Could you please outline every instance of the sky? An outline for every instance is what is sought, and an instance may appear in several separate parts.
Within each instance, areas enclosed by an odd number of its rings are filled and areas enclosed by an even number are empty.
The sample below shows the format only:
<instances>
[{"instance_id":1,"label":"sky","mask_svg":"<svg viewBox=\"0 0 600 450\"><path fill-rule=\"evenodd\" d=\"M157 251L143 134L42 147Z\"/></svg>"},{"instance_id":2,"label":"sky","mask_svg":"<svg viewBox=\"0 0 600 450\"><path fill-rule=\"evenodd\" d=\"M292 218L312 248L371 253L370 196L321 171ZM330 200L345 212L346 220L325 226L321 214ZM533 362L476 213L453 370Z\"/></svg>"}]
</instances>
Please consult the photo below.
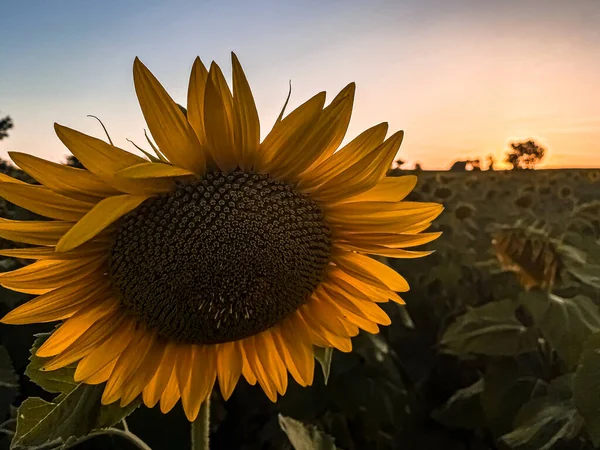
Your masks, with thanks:
<instances>
[{"instance_id":1,"label":"sky","mask_svg":"<svg viewBox=\"0 0 600 450\"><path fill-rule=\"evenodd\" d=\"M357 83L354 110L346 141L372 125L388 121L391 133L402 128L406 135L398 156L410 166L418 162L425 169L446 169L456 160L493 155L497 162L501 161L510 141L533 138L547 149L544 167L600 167L600 0L305 0L301 1L119 0L4 0L0 6L0 117L10 113L15 125L8 139L0 141L0 158L7 158L7 151L15 150L62 162L68 153L53 132L54 121L101 138L103 129L88 114L96 115L103 121L117 146L136 151L126 138L143 145L145 125L133 89L132 63L138 55L179 103L185 104L189 71L197 55L208 65L214 59L230 78L230 52L235 50L245 70L257 101L263 137L269 131L285 100L290 79L293 87L290 108L299 105L319 91L326 90L329 100L351 80Z\"/></svg>"}]
</instances>

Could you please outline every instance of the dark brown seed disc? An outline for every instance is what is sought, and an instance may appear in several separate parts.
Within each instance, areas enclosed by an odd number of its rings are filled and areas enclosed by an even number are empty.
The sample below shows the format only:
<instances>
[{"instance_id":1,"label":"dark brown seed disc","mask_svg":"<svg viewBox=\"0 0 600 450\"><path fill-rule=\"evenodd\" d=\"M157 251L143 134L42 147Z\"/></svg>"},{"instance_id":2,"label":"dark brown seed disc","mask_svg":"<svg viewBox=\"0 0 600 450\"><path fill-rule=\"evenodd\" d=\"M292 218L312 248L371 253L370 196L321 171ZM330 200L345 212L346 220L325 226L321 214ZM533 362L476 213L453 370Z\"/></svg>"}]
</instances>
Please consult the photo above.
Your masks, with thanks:
<instances>
[{"instance_id":1,"label":"dark brown seed disc","mask_svg":"<svg viewBox=\"0 0 600 450\"><path fill-rule=\"evenodd\" d=\"M110 277L125 309L163 337L185 343L212 344L238 340L258 333L276 324L303 304L323 279L331 251L330 231L320 208L313 200L295 190L293 185L273 180L267 175L250 174L237 170L229 174L213 171L192 183L179 185L174 192L149 199L124 217L119 224L109 261Z\"/></svg>"}]
</instances>

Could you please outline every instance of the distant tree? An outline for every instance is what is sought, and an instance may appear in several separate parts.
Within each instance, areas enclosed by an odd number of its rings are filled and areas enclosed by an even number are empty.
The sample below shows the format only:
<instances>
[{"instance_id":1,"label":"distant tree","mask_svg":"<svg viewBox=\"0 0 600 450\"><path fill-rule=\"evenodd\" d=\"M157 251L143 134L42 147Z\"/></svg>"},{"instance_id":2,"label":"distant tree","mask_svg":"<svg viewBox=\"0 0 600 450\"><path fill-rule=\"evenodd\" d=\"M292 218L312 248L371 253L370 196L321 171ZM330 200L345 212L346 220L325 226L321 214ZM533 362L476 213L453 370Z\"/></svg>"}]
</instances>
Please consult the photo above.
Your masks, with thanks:
<instances>
[{"instance_id":1,"label":"distant tree","mask_svg":"<svg viewBox=\"0 0 600 450\"><path fill-rule=\"evenodd\" d=\"M474 159L467 162L470 164L471 168L471 170L476 171L481 171L481 166L480 159Z\"/></svg>"},{"instance_id":2,"label":"distant tree","mask_svg":"<svg viewBox=\"0 0 600 450\"><path fill-rule=\"evenodd\" d=\"M468 160L463 160L459 161L455 161L449 170L452 171L458 172L462 172L466 171L466 167L469 162Z\"/></svg>"},{"instance_id":3,"label":"distant tree","mask_svg":"<svg viewBox=\"0 0 600 450\"><path fill-rule=\"evenodd\" d=\"M521 142L514 142L510 144L512 149L508 151L507 156L505 161L512 166L512 170L533 169L543 158L545 154L545 149L532 140Z\"/></svg>"},{"instance_id":4,"label":"distant tree","mask_svg":"<svg viewBox=\"0 0 600 450\"><path fill-rule=\"evenodd\" d=\"M67 158L66 163L66 165L77 168L84 169L86 169L85 168L81 162L73 155L69 155Z\"/></svg>"},{"instance_id":5,"label":"distant tree","mask_svg":"<svg viewBox=\"0 0 600 450\"><path fill-rule=\"evenodd\" d=\"M401 166L405 164L405 161L401 159L398 159L394 161L394 168L397 169L401 169Z\"/></svg>"},{"instance_id":6,"label":"distant tree","mask_svg":"<svg viewBox=\"0 0 600 450\"><path fill-rule=\"evenodd\" d=\"M494 170L494 167L495 161L492 155L487 156L488 170Z\"/></svg>"},{"instance_id":7,"label":"distant tree","mask_svg":"<svg viewBox=\"0 0 600 450\"><path fill-rule=\"evenodd\" d=\"M8 137L8 130L12 128L13 124L12 120L10 116L7 116L1 119L0 120L0 140L4 139L4 138Z\"/></svg>"},{"instance_id":8,"label":"distant tree","mask_svg":"<svg viewBox=\"0 0 600 450\"><path fill-rule=\"evenodd\" d=\"M421 172L423 170L420 164L421 163L416 163L414 169L414 171L419 172Z\"/></svg>"}]
</instances>

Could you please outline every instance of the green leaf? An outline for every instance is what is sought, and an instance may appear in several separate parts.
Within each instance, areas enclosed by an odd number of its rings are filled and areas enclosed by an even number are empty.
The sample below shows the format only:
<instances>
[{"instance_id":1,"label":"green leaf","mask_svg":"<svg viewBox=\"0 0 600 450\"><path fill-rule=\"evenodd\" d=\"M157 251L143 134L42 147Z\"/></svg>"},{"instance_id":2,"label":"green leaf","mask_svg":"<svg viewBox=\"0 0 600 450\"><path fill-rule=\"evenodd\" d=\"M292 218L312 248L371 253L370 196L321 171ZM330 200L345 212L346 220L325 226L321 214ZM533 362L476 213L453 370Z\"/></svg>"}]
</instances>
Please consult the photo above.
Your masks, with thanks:
<instances>
[{"instance_id":1,"label":"green leaf","mask_svg":"<svg viewBox=\"0 0 600 450\"><path fill-rule=\"evenodd\" d=\"M546 394L546 384L541 380L531 376L524 376L517 362L513 359L503 359L489 362L484 377L484 390L480 395L481 405L488 427L494 436L498 437L512 430L514 418L526 402L533 398Z\"/></svg>"},{"instance_id":2,"label":"green leaf","mask_svg":"<svg viewBox=\"0 0 600 450\"><path fill-rule=\"evenodd\" d=\"M315 427L311 425L304 425L303 423L289 417L284 416L280 414L278 417L279 424L281 428L286 434L295 450L336 450L337 448L332 437L319 430Z\"/></svg>"},{"instance_id":3,"label":"green leaf","mask_svg":"<svg viewBox=\"0 0 600 450\"><path fill-rule=\"evenodd\" d=\"M553 381L549 387L547 396L536 398L525 404L516 417L514 423L515 429L502 437L501 441L513 449L524 450L549 450L555 447L559 442L572 440L579 435L583 424L583 419L575 407L572 396L572 390L573 378L572 374L568 374Z\"/></svg>"},{"instance_id":4,"label":"green leaf","mask_svg":"<svg viewBox=\"0 0 600 450\"><path fill-rule=\"evenodd\" d=\"M516 318L515 311L517 304L511 300L502 300L489 303L479 307L469 308L466 313L456 318L454 322L447 328L441 339L440 344L445 352L461 356L472 354L478 354L492 356L512 356L536 350L536 337L534 331L527 328Z\"/></svg>"},{"instance_id":5,"label":"green leaf","mask_svg":"<svg viewBox=\"0 0 600 450\"><path fill-rule=\"evenodd\" d=\"M128 415L140 405L140 399L136 400L124 408L120 407L118 403L107 405L101 405L101 398L104 385L89 385L76 383L73 378L75 368L72 366L50 371L44 371L40 370L46 360L34 354L50 335L50 333L38 334L31 350L30 363L27 367L25 373L37 384L46 390L53 393L60 393L51 403L39 398L28 398L19 407L17 415L17 427L11 448L31 447L53 443L64 443L70 438L84 436L97 429L112 426Z\"/></svg>"},{"instance_id":6,"label":"green leaf","mask_svg":"<svg viewBox=\"0 0 600 450\"><path fill-rule=\"evenodd\" d=\"M571 368L576 367L585 342L590 335L600 331L600 311L597 305L590 299L582 295L578 295L572 298L565 298L542 292L530 292L520 294L519 300L531 314L535 323L540 329L541 333L562 360Z\"/></svg>"},{"instance_id":7,"label":"green leaf","mask_svg":"<svg viewBox=\"0 0 600 450\"><path fill-rule=\"evenodd\" d=\"M600 333L594 333L586 342L582 353L581 360L576 372L574 386L574 394L575 404L580 414L584 417L586 429L595 445L600 447Z\"/></svg>"},{"instance_id":8,"label":"green leaf","mask_svg":"<svg viewBox=\"0 0 600 450\"><path fill-rule=\"evenodd\" d=\"M583 266L577 267L571 267L567 270L580 281L585 284L600 289L600 265L594 264L588 264Z\"/></svg>"},{"instance_id":9,"label":"green leaf","mask_svg":"<svg viewBox=\"0 0 600 450\"><path fill-rule=\"evenodd\" d=\"M6 417L10 411L10 406L14 401L17 395L19 386L19 380L13 366L12 361L6 349L2 346L0 346L0 418Z\"/></svg>"},{"instance_id":10,"label":"green leaf","mask_svg":"<svg viewBox=\"0 0 600 450\"><path fill-rule=\"evenodd\" d=\"M74 366L68 366L60 369L49 371L42 371L41 368L48 360L34 355L37 351L50 335L50 333L42 333L37 335L36 339L31 349L30 363L25 370L25 374L35 383L47 391L53 393L67 393L76 388L78 384L73 379L75 368Z\"/></svg>"},{"instance_id":11,"label":"green leaf","mask_svg":"<svg viewBox=\"0 0 600 450\"><path fill-rule=\"evenodd\" d=\"M53 402L47 402L39 398L27 398L18 409L16 433L10 449L27 448L54 443L61 443L72 437L79 437L84 436L97 429L112 426L128 415L139 405L139 401L134 402L125 408L121 408L116 404L105 406L101 404L103 386L96 386L81 384L68 393L59 395Z\"/></svg>"},{"instance_id":12,"label":"green leaf","mask_svg":"<svg viewBox=\"0 0 600 450\"><path fill-rule=\"evenodd\" d=\"M15 389L19 387L19 383L18 376L15 371L13 366L12 361L8 352L3 346L0 346L0 388L4 388Z\"/></svg>"},{"instance_id":13,"label":"green leaf","mask_svg":"<svg viewBox=\"0 0 600 450\"><path fill-rule=\"evenodd\" d=\"M327 385L330 373L331 364L333 353L333 348L329 347L324 348L315 346L314 351L315 357L321 366L324 378L325 385Z\"/></svg>"},{"instance_id":14,"label":"green leaf","mask_svg":"<svg viewBox=\"0 0 600 450\"><path fill-rule=\"evenodd\" d=\"M483 392L484 386L483 378L473 384L465 388L457 390L447 402L441 407L432 412L432 418L446 426L459 428L474 429L483 428L485 424L483 413L480 400L480 394Z\"/></svg>"}]
</instances>

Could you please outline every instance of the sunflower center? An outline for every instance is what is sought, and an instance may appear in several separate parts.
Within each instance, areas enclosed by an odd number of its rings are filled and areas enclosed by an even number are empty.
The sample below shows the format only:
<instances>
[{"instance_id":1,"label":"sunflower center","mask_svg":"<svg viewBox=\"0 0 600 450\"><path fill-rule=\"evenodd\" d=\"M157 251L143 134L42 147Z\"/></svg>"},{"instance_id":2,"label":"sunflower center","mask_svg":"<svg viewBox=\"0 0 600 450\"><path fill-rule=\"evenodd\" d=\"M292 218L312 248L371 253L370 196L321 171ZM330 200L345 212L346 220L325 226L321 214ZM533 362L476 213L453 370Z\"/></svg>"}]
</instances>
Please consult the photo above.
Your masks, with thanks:
<instances>
[{"instance_id":1,"label":"sunflower center","mask_svg":"<svg viewBox=\"0 0 600 450\"><path fill-rule=\"evenodd\" d=\"M303 304L322 280L330 256L332 241L320 207L304 194L297 191L293 185L271 179L268 175L251 174L237 170L230 173L214 171L189 184L179 184L175 191L146 200L142 205L122 218L118 228L109 261L109 274L125 309L163 337L186 343L212 344L238 340L258 333L276 324Z\"/></svg>"}]
</instances>

